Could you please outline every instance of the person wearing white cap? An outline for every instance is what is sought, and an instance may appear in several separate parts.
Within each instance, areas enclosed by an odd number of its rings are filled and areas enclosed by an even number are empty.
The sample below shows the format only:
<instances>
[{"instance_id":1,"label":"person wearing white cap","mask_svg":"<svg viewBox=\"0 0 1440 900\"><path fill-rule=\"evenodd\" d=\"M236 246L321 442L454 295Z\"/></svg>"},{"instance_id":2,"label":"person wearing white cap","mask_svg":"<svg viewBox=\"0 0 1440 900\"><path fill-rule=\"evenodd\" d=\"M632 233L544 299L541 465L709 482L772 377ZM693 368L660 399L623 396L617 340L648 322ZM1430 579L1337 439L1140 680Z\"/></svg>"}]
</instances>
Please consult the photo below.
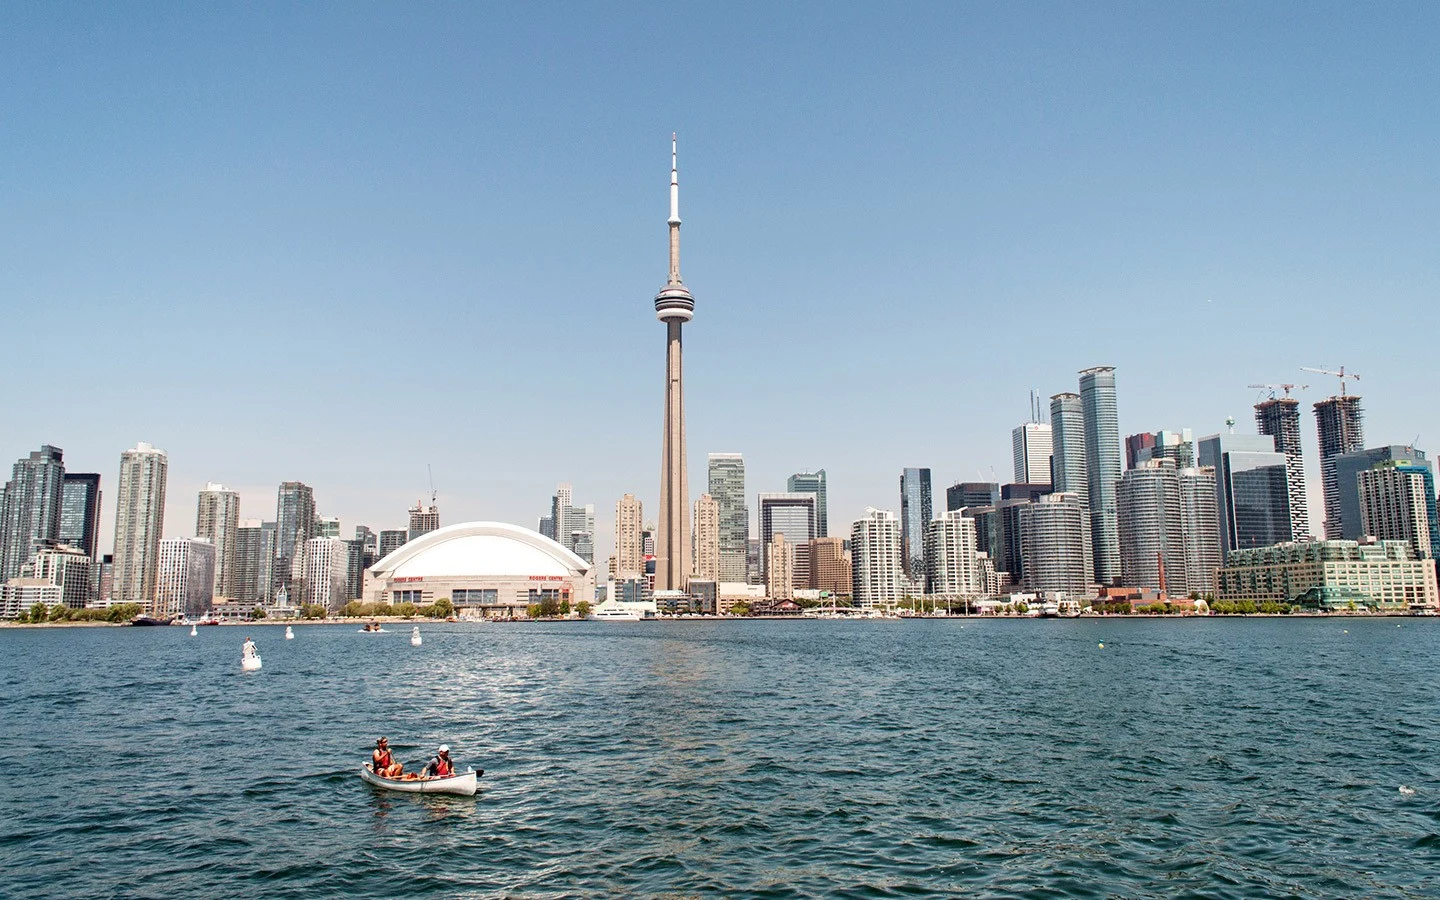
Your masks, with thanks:
<instances>
[{"instance_id":1,"label":"person wearing white cap","mask_svg":"<svg viewBox=\"0 0 1440 900\"><path fill-rule=\"evenodd\" d=\"M430 760L422 771L422 777L436 777L441 778L453 776L455 772L453 763L450 757L448 745L441 744L438 749L438 755Z\"/></svg>"}]
</instances>

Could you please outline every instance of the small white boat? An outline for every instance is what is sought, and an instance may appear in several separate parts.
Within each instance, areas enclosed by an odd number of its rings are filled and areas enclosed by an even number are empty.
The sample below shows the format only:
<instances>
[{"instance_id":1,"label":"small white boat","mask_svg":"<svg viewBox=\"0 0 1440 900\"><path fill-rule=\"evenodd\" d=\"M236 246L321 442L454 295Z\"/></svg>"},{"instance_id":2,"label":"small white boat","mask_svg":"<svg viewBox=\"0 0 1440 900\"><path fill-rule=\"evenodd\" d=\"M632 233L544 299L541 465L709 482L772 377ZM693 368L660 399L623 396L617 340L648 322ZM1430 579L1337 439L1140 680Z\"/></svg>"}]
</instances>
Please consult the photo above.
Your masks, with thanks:
<instances>
[{"instance_id":1,"label":"small white boat","mask_svg":"<svg viewBox=\"0 0 1440 900\"><path fill-rule=\"evenodd\" d=\"M294 640L294 634L291 626L287 625L284 636L286 640Z\"/></svg>"},{"instance_id":2,"label":"small white boat","mask_svg":"<svg viewBox=\"0 0 1440 900\"><path fill-rule=\"evenodd\" d=\"M193 624L189 635L193 637L198 635L197 626Z\"/></svg>"},{"instance_id":3,"label":"small white boat","mask_svg":"<svg viewBox=\"0 0 1440 900\"><path fill-rule=\"evenodd\" d=\"M417 793L442 793L469 796L473 796L477 790L478 777L483 774L483 769L478 771L472 769L465 773L443 778L391 779L374 773L369 763L365 763L360 773L363 780L376 787L395 791Z\"/></svg>"},{"instance_id":4,"label":"small white boat","mask_svg":"<svg viewBox=\"0 0 1440 900\"><path fill-rule=\"evenodd\" d=\"M410 640L411 646L422 646L422 639L419 627L415 626L412 630Z\"/></svg>"},{"instance_id":5,"label":"small white boat","mask_svg":"<svg viewBox=\"0 0 1440 900\"><path fill-rule=\"evenodd\" d=\"M642 620L643 616L640 611L616 605L612 606L602 605L594 608L592 612L588 618L593 621L612 621L637 622Z\"/></svg>"},{"instance_id":6,"label":"small white boat","mask_svg":"<svg viewBox=\"0 0 1440 900\"><path fill-rule=\"evenodd\" d=\"M377 624L375 622L370 624L357 630L361 633L368 633L375 634L388 632Z\"/></svg>"}]
</instances>

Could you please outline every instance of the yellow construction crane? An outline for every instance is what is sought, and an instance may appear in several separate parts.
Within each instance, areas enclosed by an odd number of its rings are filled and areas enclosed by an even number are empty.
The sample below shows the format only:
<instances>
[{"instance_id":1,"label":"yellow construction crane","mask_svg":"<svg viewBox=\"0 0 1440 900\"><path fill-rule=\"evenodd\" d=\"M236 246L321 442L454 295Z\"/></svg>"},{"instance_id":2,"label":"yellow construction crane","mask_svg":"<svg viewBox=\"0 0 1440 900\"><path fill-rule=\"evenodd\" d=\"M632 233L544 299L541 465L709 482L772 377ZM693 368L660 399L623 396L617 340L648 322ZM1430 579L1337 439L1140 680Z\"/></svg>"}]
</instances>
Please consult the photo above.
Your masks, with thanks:
<instances>
[{"instance_id":1,"label":"yellow construction crane","mask_svg":"<svg viewBox=\"0 0 1440 900\"><path fill-rule=\"evenodd\" d=\"M1353 379L1357 381L1361 378L1358 374L1351 372L1347 372L1344 366L1341 366L1338 371L1323 368L1301 367L1302 370L1314 373L1336 376L1340 378L1341 388L1341 396L1346 396L1346 379Z\"/></svg>"},{"instance_id":2,"label":"yellow construction crane","mask_svg":"<svg viewBox=\"0 0 1440 900\"><path fill-rule=\"evenodd\" d=\"M1292 390L1296 389L1303 390L1308 389L1309 385L1298 385L1293 383L1275 384L1266 384L1254 383L1247 386L1249 388L1267 390L1270 392L1269 400L1277 399L1275 392L1277 390L1283 390L1286 399L1288 399Z\"/></svg>"}]
</instances>

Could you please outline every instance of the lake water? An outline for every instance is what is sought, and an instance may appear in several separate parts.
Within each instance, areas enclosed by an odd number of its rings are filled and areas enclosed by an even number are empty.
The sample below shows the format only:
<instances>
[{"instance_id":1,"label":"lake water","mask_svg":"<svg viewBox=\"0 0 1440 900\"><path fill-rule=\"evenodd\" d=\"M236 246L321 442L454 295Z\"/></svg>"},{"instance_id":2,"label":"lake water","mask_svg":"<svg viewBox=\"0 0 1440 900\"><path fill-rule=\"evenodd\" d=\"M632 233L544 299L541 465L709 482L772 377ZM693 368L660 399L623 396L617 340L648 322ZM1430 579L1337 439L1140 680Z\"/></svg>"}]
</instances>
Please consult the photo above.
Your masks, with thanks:
<instances>
[{"instance_id":1,"label":"lake water","mask_svg":"<svg viewBox=\"0 0 1440 900\"><path fill-rule=\"evenodd\" d=\"M0 720L10 749L0 804L0 897L344 897L631 896L888 897L925 895L1434 897L1440 894L1440 621L1334 619L1295 620L845 621L593 623L423 626L424 646L410 647L407 628L366 636L351 625L296 627L293 642L278 627L168 628L0 630ZM381 733L412 770L445 741L461 763L486 769L476 798L383 794L355 774ZM264 670L242 675L239 645L248 632L259 643Z\"/></svg>"}]
</instances>

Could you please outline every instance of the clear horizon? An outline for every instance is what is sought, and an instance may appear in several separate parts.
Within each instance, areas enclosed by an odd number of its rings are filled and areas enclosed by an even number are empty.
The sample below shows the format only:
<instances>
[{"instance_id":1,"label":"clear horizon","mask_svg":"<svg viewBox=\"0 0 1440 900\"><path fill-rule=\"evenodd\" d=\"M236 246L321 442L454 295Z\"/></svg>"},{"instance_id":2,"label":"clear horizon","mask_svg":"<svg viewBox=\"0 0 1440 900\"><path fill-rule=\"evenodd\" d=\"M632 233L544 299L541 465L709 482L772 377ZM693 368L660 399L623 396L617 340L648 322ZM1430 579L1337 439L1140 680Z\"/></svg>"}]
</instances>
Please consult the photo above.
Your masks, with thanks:
<instances>
[{"instance_id":1,"label":"clear horizon","mask_svg":"<svg viewBox=\"0 0 1440 900\"><path fill-rule=\"evenodd\" d=\"M743 452L748 502L799 470L827 469L831 526L839 534L867 505L897 510L899 469L928 465L937 491L958 480L1010 480L1010 430L1028 418L1028 394L1074 390L1080 368L1116 365L1121 435L1157 429L1254 432L1252 382L1300 382L1312 531L1321 530L1313 404L1338 388L1302 365L1359 371L1367 444L1440 445L1440 408L1428 387L1440 293L1436 97L1440 9L1419 3L1364 7L1288 5L1091 10L1051 4L778 9L367 7L13 7L0 10L0 106L10 139L0 145L0 258L17 389L5 392L3 466L49 442L65 451L67 470L102 474L102 553L110 549L120 452L146 440L170 454L166 536L193 535L197 491L212 480L241 491L241 517L272 519L280 481L311 484L321 513L377 529L397 527L434 476L443 524L490 518L534 528L560 480L596 509L596 564L611 552L614 501L634 492L652 519L658 493L664 336L651 302L665 276L670 132L679 132L683 274L698 303L685 335L690 501L704 491L707 452Z\"/></svg>"}]
</instances>

